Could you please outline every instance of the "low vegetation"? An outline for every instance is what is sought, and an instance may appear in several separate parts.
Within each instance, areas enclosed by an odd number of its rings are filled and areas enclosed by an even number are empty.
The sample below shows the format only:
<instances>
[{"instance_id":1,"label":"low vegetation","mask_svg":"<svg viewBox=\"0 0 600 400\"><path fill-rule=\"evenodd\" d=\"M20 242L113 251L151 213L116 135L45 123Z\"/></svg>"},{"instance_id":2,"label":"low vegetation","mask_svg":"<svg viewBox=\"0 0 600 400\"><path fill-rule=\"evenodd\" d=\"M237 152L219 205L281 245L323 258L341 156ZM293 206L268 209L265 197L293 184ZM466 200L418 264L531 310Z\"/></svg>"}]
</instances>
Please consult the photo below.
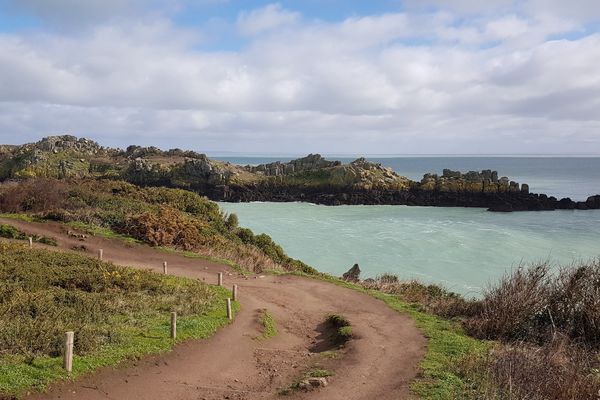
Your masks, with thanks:
<instances>
[{"instance_id":1,"label":"low vegetation","mask_svg":"<svg viewBox=\"0 0 600 400\"><path fill-rule=\"evenodd\" d=\"M351 339L353 335L352 331L352 327L348 319L344 316L340 314L329 314L326 319L326 323L333 327L335 331L334 339L336 343L342 344L346 342Z\"/></svg>"},{"instance_id":2,"label":"low vegetation","mask_svg":"<svg viewBox=\"0 0 600 400\"><path fill-rule=\"evenodd\" d=\"M93 370L101 366L115 364L126 358L167 350L174 344L169 337L169 313L174 310L179 314L178 339L206 337L228 322L222 306L224 299L230 295L222 288L210 287L196 280L180 278L120 267L79 255L50 252L12 243L0 242L0 361L0 395L17 395L25 390L44 388L51 381L67 376L61 366L62 343L66 331L75 331L75 358L73 376Z\"/></svg>"},{"instance_id":3,"label":"low vegetation","mask_svg":"<svg viewBox=\"0 0 600 400\"><path fill-rule=\"evenodd\" d=\"M20 240L28 240L30 236L33 242L54 246L58 245L55 239L43 236L33 235L28 235L24 233L10 225L0 224L0 237L11 239Z\"/></svg>"},{"instance_id":4,"label":"low vegetation","mask_svg":"<svg viewBox=\"0 0 600 400\"><path fill-rule=\"evenodd\" d=\"M194 252L209 257L227 260L249 271L258 272L265 270L301 270L305 272L315 272L312 268L287 256L279 245L275 244L269 236L264 234L255 235L251 230L238 227L237 216L223 214L217 204L201 196L186 190L150 187L143 188L117 180L68 180L33 179L16 183L7 183L0 185L0 212L32 218L58 220L90 232L146 243L154 246Z\"/></svg>"},{"instance_id":5,"label":"low vegetation","mask_svg":"<svg viewBox=\"0 0 600 400\"><path fill-rule=\"evenodd\" d=\"M258 321L261 327L262 332L261 337L263 339L268 339L274 337L278 334L277 325L274 317L267 309L259 310L258 317Z\"/></svg>"},{"instance_id":6,"label":"low vegetation","mask_svg":"<svg viewBox=\"0 0 600 400\"><path fill-rule=\"evenodd\" d=\"M378 290L391 307L407 311L414 317L429 339L429 352L422 366L426 375L429 367L440 361L432 357L432 349L439 343L434 337L441 332L430 324L446 324L449 332L454 331L458 336L444 335L452 341L440 341L439 344L462 343L458 348L460 356L441 362L450 379L437 379L438 383L431 386L423 380L415 384L415 390L425 398L456 398L493 400L500 399L595 399L600 390L600 263L598 260L555 270L545 263L519 268L508 274L485 292L482 299L468 300L435 286L409 282L402 282L393 276L385 275L365 284L365 288ZM443 321L420 312L426 311L449 320ZM452 354L453 348L446 348L438 354ZM383 293L394 295L386 300Z\"/></svg>"}]
</instances>

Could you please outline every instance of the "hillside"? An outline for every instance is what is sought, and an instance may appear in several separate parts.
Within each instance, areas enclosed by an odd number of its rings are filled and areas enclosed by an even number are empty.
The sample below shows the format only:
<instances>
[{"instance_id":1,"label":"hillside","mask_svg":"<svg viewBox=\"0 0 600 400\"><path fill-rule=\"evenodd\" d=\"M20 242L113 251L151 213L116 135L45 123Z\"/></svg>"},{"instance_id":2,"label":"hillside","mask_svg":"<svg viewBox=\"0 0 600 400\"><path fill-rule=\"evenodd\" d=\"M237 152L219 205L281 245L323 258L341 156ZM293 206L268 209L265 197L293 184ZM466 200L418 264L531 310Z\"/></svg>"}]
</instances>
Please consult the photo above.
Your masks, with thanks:
<instances>
[{"instance_id":1,"label":"hillside","mask_svg":"<svg viewBox=\"0 0 600 400\"><path fill-rule=\"evenodd\" d=\"M314 271L309 266L286 255L280 246L276 245L267 234L254 235L249 229L238 227L236 215L223 215L217 204L193 192L177 189L150 187L145 188L121 181L109 179L71 178L61 180L40 178L0 184L0 213L24 214L29 218L60 221L68 224L75 230L111 237L122 236L154 246L199 253L207 257L225 260L244 270L259 272L265 269Z\"/></svg>"}]
</instances>

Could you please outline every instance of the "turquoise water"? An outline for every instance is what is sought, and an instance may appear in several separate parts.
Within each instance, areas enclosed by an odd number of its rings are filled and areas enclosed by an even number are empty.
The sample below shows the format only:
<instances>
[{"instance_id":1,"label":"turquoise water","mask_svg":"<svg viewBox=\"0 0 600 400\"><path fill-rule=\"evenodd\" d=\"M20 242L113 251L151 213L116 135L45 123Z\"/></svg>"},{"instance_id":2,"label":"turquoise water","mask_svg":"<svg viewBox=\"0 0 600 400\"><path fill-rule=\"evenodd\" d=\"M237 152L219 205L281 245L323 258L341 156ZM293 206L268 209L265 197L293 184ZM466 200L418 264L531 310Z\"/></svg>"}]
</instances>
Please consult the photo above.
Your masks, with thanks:
<instances>
[{"instance_id":1,"label":"turquoise water","mask_svg":"<svg viewBox=\"0 0 600 400\"><path fill-rule=\"evenodd\" d=\"M420 157L411 156L395 157L368 157L369 160L381 163L400 174L419 181L425 173L436 173L441 174L444 168L463 171L490 169L499 171L500 176L507 176L520 183L528 183L532 191L538 193L544 193L559 198L570 197L574 200L585 200L589 195L600 194L600 157L467 157L444 157L440 156ZM215 157L220 159L243 165L267 163L279 160L288 161L290 157ZM355 158L326 157L331 159L349 162Z\"/></svg>"},{"instance_id":2,"label":"turquoise water","mask_svg":"<svg viewBox=\"0 0 600 400\"><path fill-rule=\"evenodd\" d=\"M374 277L385 272L392 272L406 279L416 278L422 281L441 284L454 291L464 294L477 296L482 288L519 264L547 260L557 263L568 263L600 256L600 211L573 211L493 213L480 209L391 206L343 206L331 207L302 203L219 203L227 213L235 212L239 217L241 225L260 233L267 233L293 257L298 258L322 271L339 276L355 263L359 263L365 277Z\"/></svg>"}]
</instances>

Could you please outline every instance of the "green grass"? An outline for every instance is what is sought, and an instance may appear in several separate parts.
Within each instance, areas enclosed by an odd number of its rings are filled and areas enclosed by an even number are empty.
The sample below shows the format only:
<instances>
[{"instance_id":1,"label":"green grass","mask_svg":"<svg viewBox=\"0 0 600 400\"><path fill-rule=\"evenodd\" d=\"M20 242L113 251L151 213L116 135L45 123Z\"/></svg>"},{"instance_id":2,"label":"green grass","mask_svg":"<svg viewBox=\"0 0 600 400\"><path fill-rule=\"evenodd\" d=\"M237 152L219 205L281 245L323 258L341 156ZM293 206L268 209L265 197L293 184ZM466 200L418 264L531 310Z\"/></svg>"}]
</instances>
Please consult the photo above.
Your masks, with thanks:
<instances>
[{"instance_id":1,"label":"green grass","mask_svg":"<svg viewBox=\"0 0 600 400\"><path fill-rule=\"evenodd\" d=\"M349 320L344 316L340 314L331 314L326 317L326 322L333 326L336 330L336 336L335 338L338 343L344 343L351 339L353 335L352 327Z\"/></svg>"},{"instance_id":2,"label":"green grass","mask_svg":"<svg viewBox=\"0 0 600 400\"><path fill-rule=\"evenodd\" d=\"M217 300L208 312L202 315L185 317L178 317L177 326L177 340L169 339L170 325L170 313L165 313L163 318L156 318L146 321L147 327L143 330L135 327L122 328L119 333L123 340L117 345L109 345L92 354L80 356L74 356L73 371L70 375L63 370L61 357L43 357L37 358L30 364L26 363L23 357L15 356L0 358L0 394L17 395L27 390L44 390L49 383L62 379L73 378L83 374L92 372L101 367L115 365L125 360L137 358L150 354L164 352L170 350L174 344L187 339L202 339L210 337L219 328L229 323L225 313L225 299L231 296L228 292L221 288L213 287L217 294ZM234 302L232 306L235 314L239 309L239 303Z\"/></svg>"},{"instance_id":3,"label":"green grass","mask_svg":"<svg viewBox=\"0 0 600 400\"><path fill-rule=\"evenodd\" d=\"M457 366L459 362L469 357L485 356L491 349L494 343L474 339L465 334L457 322L447 320L420 310L419 305L406 303L397 297L374 290L368 290L356 284L345 281L327 274L320 273L315 275L306 274L298 272L291 272L287 274L317 279L368 294L384 302L394 310L408 315L414 319L418 328L427 339L427 350L425 356L419 365L421 372L420 376L411 384L411 388L421 399L430 400L442 400L465 399L470 398L470 394L474 393L480 377L476 376L463 376ZM286 274L278 271L273 271L274 274Z\"/></svg>"},{"instance_id":4,"label":"green grass","mask_svg":"<svg viewBox=\"0 0 600 400\"><path fill-rule=\"evenodd\" d=\"M29 236L13 226L4 224L0 224L0 237L11 239L20 240L28 240ZM32 235L31 237L33 242L40 243L53 246L57 246L57 241L53 238L46 237L44 236Z\"/></svg>"},{"instance_id":5,"label":"green grass","mask_svg":"<svg viewBox=\"0 0 600 400\"><path fill-rule=\"evenodd\" d=\"M81 230L88 234L105 238L111 239L115 239L119 240L128 244L141 244L142 242L136 239L129 236L120 234L110 229L77 221L66 222L66 225L72 227L72 228Z\"/></svg>"},{"instance_id":6,"label":"green grass","mask_svg":"<svg viewBox=\"0 0 600 400\"><path fill-rule=\"evenodd\" d=\"M8 213L0 213L0 218L14 219L26 222L34 222L38 220L34 217L26 214Z\"/></svg>"},{"instance_id":7,"label":"green grass","mask_svg":"<svg viewBox=\"0 0 600 400\"><path fill-rule=\"evenodd\" d=\"M261 338L266 339L272 338L278 334L277 325L275 320L272 314L268 310L264 309L259 311L258 321L262 328Z\"/></svg>"},{"instance_id":8,"label":"green grass","mask_svg":"<svg viewBox=\"0 0 600 400\"><path fill-rule=\"evenodd\" d=\"M209 261L220 264L226 265L230 267L238 273L244 276L248 276L251 274L242 267L234 262L233 261L221 258L209 256L194 252L190 251L179 250L171 248L165 247L157 247L156 249L167 253L176 254L188 258L197 259L201 259Z\"/></svg>"},{"instance_id":9,"label":"green grass","mask_svg":"<svg viewBox=\"0 0 600 400\"><path fill-rule=\"evenodd\" d=\"M462 330L458 324L418 310L416 305L411 305L401 301L397 297L377 291L367 291L373 296L383 301L394 310L410 315L415 321L417 326L428 340L426 355L420 364L422 376L412 383L411 387L413 391L423 399L463 399L468 398L469 394L477 383L478 377L468 377L462 376L455 367L459 362L467 357L482 355L490 351L492 344L469 337Z\"/></svg>"},{"instance_id":10,"label":"green grass","mask_svg":"<svg viewBox=\"0 0 600 400\"><path fill-rule=\"evenodd\" d=\"M229 323L226 314L226 298L232 297L228 290L215 286L210 287L195 280L118 267L79 255L56 253L0 242L0 344L3 350L0 354L0 395L17 396L26 391L44 389L49 383L91 372L100 367L118 364L124 360L170 350L175 343L188 339L209 337L220 327ZM62 368L61 344L65 330L75 330L75 353L73 371L69 376ZM177 340L170 339L170 312L173 308L178 312ZM239 309L239 303L233 302L232 307L235 315Z\"/></svg>"}]
</instances>

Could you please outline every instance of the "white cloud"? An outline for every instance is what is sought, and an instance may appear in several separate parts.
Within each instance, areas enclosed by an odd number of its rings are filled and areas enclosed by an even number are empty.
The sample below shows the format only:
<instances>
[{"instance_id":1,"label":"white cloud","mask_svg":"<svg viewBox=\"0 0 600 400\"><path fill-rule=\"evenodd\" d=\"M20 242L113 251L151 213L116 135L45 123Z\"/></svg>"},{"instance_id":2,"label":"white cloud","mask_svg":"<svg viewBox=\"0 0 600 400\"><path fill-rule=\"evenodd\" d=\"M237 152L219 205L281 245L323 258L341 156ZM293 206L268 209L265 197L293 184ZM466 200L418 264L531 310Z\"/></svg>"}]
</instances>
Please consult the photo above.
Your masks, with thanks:
<instances>
[{"instance_id":1,"label":"white cloud","mask_svg":"<svg viewBox=\"0 0 600 400\"><path fill-rule=\"evenodd\" d=\"M278 28L293 25L299 21L301 17L299 13L286 10L285 11L280 4L276 3L274 4L270 4L262 8L253 10L249 12L241 12L237 20L237 26L239 31L244 35L251 36L255 35Z\"/></svg>"},{"instance_id":2,"label":"white cloud","mask_svg":"<svg viewBox=\"0 0 600 400\"><path fill-rule=\"evenodd\" d=\"M55 34L0 34L0 141L20 142L48 134L66 132L105 140L110 144L126 145L135 142L175 147L241 151L419 153L518 152L600 152L600 68L600 33L570 40L553 38L555 34L579 28L573 21L549 15L533 17L515 13L465 19L450 11L397 13L351 18L338 22L308 21L276 4L241 14L235 25L248 36L249 45L235 51L209 51L198 48L206 33L179 28L163 17L134 21L102 23L79 35Z\"/></svg>"}]
</instances>

